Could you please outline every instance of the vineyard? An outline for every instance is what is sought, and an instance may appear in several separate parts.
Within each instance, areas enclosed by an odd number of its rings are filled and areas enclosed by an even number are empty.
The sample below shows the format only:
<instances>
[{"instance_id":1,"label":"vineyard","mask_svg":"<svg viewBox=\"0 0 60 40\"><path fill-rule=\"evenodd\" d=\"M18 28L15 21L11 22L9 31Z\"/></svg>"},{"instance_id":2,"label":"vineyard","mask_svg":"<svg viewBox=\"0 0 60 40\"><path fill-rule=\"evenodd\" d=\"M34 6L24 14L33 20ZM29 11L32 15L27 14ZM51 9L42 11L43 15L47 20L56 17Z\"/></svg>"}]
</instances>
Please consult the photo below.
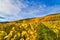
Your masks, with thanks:
<instances>
[{"instance_id":1,"label":"vineyard","mask_svg":"<svg viewBox=\"0 0 60 40\"><path fill-rule=\"evenodd\" d=\"M4 24L0 24L0 40L60 40L60 21L59 21L60 19L58 18L57 19L59 19L59 20L56 20L54 16L52 19L54 18L55 21L53 21L49 19L49 20L47 20L48 17L46 17L44 18L44 21L41 20L40 22L39 19L36 18L36 19L32 19L32 20L30 19L31 20L25 21L24 19L23 22L22 21L16 21L16 22L4 23ZM34 20L32 21L32 20ZM30 21L28 22L28 21ZM32 22L31 21L32 21ZM34 21L34 22L33 22Z\"/></svg>"}]
</instances>

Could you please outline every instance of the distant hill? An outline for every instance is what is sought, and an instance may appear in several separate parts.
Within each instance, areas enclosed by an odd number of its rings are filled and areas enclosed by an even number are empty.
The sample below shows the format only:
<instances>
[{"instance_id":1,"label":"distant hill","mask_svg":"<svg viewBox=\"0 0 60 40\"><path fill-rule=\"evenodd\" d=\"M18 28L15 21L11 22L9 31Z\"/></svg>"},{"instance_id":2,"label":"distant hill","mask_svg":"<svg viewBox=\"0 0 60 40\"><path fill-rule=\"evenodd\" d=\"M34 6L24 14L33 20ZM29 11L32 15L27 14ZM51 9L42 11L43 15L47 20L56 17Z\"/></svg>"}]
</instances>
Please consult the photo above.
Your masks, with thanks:
<instances>
[{"instance_id":1,"label":"distant hill","mask_svg":"<svg viewBox=\"0 0 60 40\"><path fill-rule=\"evenodd\" d=\"M60 13L55 13L57 14L53 14L47 15L43 17L38 17L25 19L16 21L17 22L21 21L21 22L25 21L23 22L38 22L49 21L60 21Z\"/></svg>"},{"instance_id":2,"label":"distant hill","mask_svg":"<svg viewBox=\"0 0 60 40\"><path fill-rule=\"evenodd\" d=\"M0 40L60 40L60 13L56 13L58 14L45 15L47 16L41 17L31 18L19 20L10 22L0 22Z\"/></svg>"}]
</instances>

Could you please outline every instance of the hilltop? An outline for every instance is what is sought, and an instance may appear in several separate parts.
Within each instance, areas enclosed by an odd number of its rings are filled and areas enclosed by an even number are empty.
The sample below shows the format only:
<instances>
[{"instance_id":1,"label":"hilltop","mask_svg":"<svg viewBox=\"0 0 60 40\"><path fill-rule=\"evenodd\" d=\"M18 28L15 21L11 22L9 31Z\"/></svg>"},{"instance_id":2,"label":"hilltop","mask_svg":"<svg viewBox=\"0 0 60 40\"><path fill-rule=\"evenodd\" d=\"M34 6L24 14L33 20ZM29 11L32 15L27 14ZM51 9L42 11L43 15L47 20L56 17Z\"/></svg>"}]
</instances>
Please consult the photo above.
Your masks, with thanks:
<instances>
[{"instance_id":1,"label":"hilltop","mask_svg":"<svg viewBox=\"0 0 60 40\"><path fill-rule=\"evenodd\" d=\"M17 22L21 21L22 22L39 22L50 21L60 21L60 13L55 13L57 14L52 14L41 17L30 18L21 20L15 21Z\"/></svg>"},{"instance_id":2,"label":"hilltop","mask_svg":"<svg viewBox=\"0 0 60 40\"><path fill-rule=\"evenodd\" d=\"M53 14L42 17L30 18L16 21L8 22L1 22L0 27L0 40L60 40L60 13L56 13L58 14Z\"/></svg>"},{"instance_id":3,"label":"hilltop","mask_svg":"<svg viewBox=\"0 0 60 40\"><path fill-rule=\"evenodd\" d=\"M56 14L45 15L47 16L40 17L28 18L15 21L13 21L7 22L9 21L4 22L0 22L0 23L4 24L2 23L6 23L17 22L39 22L50 21L60 21L60 13L54 13Z\"/></svg>"}]
</instances>

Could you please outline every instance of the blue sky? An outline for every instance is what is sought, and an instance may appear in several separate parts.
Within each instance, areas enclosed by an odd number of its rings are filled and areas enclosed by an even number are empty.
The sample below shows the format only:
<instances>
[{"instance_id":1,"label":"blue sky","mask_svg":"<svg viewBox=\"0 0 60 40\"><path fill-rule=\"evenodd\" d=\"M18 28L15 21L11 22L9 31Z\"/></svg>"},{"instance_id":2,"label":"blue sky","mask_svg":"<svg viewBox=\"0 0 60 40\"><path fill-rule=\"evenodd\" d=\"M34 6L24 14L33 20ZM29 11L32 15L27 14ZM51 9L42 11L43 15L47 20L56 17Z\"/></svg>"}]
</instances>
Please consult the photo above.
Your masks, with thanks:
<instances>
[{"instance_id":1,"label":"blue sky","mask_svg":"<svg viewBox=\"0 0 60 40\"><path fill-rule=\"evenodd\" d=\"M60 13L60 0L0 0L0 21L4 22L5 21L14 21L22 19L29 18L39 17L47 15L56 13Z\"/></svg>"}]
</instances>

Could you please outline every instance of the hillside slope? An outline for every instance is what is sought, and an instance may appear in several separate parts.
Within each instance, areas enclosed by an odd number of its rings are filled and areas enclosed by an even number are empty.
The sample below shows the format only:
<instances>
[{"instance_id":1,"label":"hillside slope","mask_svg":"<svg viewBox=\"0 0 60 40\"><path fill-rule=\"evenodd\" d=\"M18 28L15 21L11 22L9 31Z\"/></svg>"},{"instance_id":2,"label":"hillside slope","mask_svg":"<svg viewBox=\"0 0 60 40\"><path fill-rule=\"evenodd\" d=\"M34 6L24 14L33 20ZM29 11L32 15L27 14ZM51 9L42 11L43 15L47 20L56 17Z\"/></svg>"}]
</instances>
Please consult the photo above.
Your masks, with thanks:
<instances>
[{"instance_id":1,"label":"hillside slope","mask_svg":"<svg viewBox=\"0 0 60 40\"><path fill-rule=\"evenodd\" d=\"M42 17L33 18L20 20L11 22L7 22L3 24L0 24L0 40L60 40L60 14L53 14L49 15Z\"/></svg>"},{"instance_id":2,"label":"hillside slope","mask_svg":"<svg viewBox=\"0 0 60 40\"><path fill-rule=\"evenodd\" d=\"M52 14L42 17L38 17L25 19L17 21L15 22L39 22L50 21L60 21L60 13L56 13L58 14Z\"/></svg>"}]
</instances>

